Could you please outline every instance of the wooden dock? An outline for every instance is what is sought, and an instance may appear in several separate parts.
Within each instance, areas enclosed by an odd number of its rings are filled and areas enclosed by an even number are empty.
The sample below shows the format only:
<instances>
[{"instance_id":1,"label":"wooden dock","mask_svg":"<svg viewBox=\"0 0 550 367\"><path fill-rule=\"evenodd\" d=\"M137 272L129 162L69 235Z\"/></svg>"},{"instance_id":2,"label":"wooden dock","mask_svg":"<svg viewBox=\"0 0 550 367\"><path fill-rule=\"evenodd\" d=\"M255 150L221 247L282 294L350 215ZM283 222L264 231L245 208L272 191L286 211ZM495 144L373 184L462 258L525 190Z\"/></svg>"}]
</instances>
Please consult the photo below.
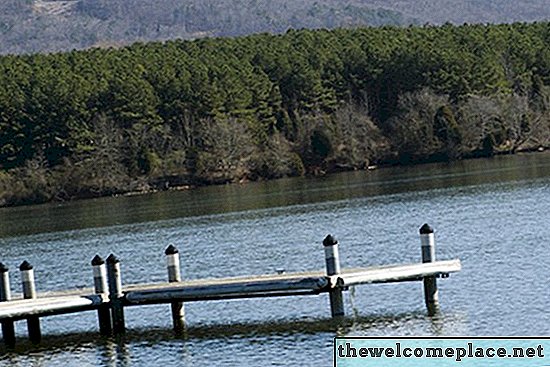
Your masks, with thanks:
<instances>
[{"instance_id":1,"label":"wooden dock","mask_svg":"<svg viewBox=\"0 0 550 367\"><path fill-rule=\"evenodd\" d=\"M181 280L179 266L179 253L172 244L166 250L168 282L162 283L122 285L119 259L111 254L105 263L98 255L92 261L94 280L94 288L36 295L34 288L34 276L31 265L25 262L20 268L23 282L23 299L11 299L8 269L0 263L0 273L2 277L0 284L0 319L5 344L12 347L15 343L14 321L27 319L30 340L39 343L41 335L39 318L46 316L97 310L100 330L102 335L120 334L124 332L124 307L150 304L171 304L174 329L180 332L184 327L184 303L190 302L265 297L281 297L315 295L328 292L332 317L344 317L344 309L342 292L361 284L424 281L424 298L430 315L439 311L436 278L446 278L451 273L461 271L460 260L435 261L435 244L433 230L427 224L421 228L422 263L389 265L363 268L340 269L338 243L330 234L323 242L325 251L326 271L319 271L191 280Z\"/></svg>"}]
</instances>

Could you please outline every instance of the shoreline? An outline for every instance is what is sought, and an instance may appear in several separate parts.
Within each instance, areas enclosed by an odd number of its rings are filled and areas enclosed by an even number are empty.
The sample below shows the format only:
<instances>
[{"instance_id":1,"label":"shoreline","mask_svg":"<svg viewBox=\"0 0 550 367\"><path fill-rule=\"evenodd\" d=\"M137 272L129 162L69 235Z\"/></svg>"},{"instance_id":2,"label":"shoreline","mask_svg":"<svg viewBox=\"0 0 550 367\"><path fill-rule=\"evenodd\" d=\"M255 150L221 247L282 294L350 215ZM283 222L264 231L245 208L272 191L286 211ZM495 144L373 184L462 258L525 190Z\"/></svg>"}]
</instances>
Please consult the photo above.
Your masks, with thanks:
<instances>
[{"instance_id":1,"label":"shoreline","mask_svg":"<svg viewBox=\"0 0 550 367\"><path fill-rule=\"evenodd\" d=\"M282 178L272 179L268 179L264 178L256 180L250 180L245 177L239 181L213 184L181 184L170 186L165 183L162 185L152 185L149 189L127 191L111 194L92 196L87 195L73 197L69 199L56 199L45 201L29 202L13 205L4 205L0 204L0 208L9 208L26 207L40 205L46 205L58 203L64 203L94 199L109 198L142 196L171 191L189 191L204 187L228 185L246 185L247 183L273 181ZM363 168L345 167L338 166L331 170L324 171L319 170L300 176L290 176L284 178L303 177L307 179L322 177L343 172L363 171L367 172L377 170L394 167L409 167L440 163L450 163L459 161L463 161L512 155L524 155L540 153L548 153L550 149L546 147L538 147L540 148L524 149L513 152L496 152L491 156L485 156L471 155L456 160L428 159L409 163L395 162L384 162L374 165L375 164L368 165Z\"/></svg>"}]
</instances>

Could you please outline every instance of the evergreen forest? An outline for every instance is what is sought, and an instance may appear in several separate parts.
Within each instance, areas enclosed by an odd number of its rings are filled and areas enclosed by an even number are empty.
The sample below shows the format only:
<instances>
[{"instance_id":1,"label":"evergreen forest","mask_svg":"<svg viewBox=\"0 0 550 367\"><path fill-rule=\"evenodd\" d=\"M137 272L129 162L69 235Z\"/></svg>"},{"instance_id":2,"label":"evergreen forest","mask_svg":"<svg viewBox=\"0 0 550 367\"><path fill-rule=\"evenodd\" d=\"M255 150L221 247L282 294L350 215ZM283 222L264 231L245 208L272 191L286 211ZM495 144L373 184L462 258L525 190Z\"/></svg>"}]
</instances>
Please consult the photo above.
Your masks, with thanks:
<instances>
[{"instance_id":1,"label":"evergreen forest","mask_svg":"<svg viewBox=\"0 0 550 367\"><path fill-rule=\"evenodd\" d=\"M414 26L324 30L290 30L281 35L259 34L235 38L210 38L134 44L121 48L101 48L50 54L0 56L0 205L15 205L78 198L303 175L367 168L374 165L403 164L481 157L550 147L550 22L526 24Z\"/></svg>"}]
</instances>

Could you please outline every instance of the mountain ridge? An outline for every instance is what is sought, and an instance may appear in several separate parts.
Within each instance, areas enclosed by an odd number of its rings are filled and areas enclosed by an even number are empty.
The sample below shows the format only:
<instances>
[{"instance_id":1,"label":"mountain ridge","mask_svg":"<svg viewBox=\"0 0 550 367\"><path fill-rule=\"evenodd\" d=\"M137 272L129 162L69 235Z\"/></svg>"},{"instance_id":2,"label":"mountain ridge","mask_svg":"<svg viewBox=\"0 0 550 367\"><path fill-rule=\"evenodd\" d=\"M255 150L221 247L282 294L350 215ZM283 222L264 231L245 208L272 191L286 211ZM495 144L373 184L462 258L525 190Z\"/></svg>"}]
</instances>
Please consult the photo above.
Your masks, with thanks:
<instances>
[{"instance_id":1,"label":"mountain ridge","mask_svg":"<svg viewBox=\"0 0 550 367\"><path fill-rule=\"evenodd\" d=\"M507 0L485 1L417 0L412 2L403 0L349 0L345 1L329 0L234 0L230 2L219 0L164 0L152 3L146 0L4 0L0 5L0 54L16 54L67 51L74 49L125 45L135 42L160 41L179 38L184 39L193 39L205 37L236 36L258 33L285 33L288 29L343 28L367 26L456 23L494 23L527 22L550 19L550 8L545 4L548 0L525 0L518 2Z\"/></svg>"}]
</instances>

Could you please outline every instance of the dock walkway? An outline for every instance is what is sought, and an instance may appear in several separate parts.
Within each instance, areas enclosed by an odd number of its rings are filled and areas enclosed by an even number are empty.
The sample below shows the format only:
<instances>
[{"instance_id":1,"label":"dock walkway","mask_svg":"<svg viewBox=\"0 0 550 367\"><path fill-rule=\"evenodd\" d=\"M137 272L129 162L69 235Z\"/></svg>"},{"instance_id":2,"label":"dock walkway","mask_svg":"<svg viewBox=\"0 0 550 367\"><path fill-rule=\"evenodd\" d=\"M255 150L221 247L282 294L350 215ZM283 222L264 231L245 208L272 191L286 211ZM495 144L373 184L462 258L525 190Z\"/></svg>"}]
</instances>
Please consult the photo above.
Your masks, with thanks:
<instances>
[{"instance_id":1,"label":"dock walkway","mask_svg":"<svg viewBox=\"0 0 550 367\"><path fill-rule=\"evenodd\" d=\"M124 307L163 303L171 304L174 330L184 329L184 313L183 304L190 302L265 297L279 297L317 295L323 293L329 294L332 317L344 317L344 310L342 293L351 287L363 284L424 281L424 296L429 315L438 312L439 304L436 278L447 278L450 274L461 270L460 260L435 261L435 243L433 231L426 225L421 228L422 263L386 265L373 267L340 269L338 243L330 234L323 242L325 253L326 271L314 271L242 276L238 277L185 280L181 280L178 249L171 245L166 249L168 282L162 283L134 284L122 286L120 262L114 255L110 255L106 262L97 255L92 261L95 288L79 289L58 292L36 293L32 266L25 261L21 266L23 289L22 296L11 297L8 269L0 263L0 273L2 277L0 284L0 317L4 342L9 346L15 345L14 321L27 319L30 340L38 342L41 336L39 318L46 316L97 310L100 332L105 335L124 333Z\"/></svg>"}]
</instances>

